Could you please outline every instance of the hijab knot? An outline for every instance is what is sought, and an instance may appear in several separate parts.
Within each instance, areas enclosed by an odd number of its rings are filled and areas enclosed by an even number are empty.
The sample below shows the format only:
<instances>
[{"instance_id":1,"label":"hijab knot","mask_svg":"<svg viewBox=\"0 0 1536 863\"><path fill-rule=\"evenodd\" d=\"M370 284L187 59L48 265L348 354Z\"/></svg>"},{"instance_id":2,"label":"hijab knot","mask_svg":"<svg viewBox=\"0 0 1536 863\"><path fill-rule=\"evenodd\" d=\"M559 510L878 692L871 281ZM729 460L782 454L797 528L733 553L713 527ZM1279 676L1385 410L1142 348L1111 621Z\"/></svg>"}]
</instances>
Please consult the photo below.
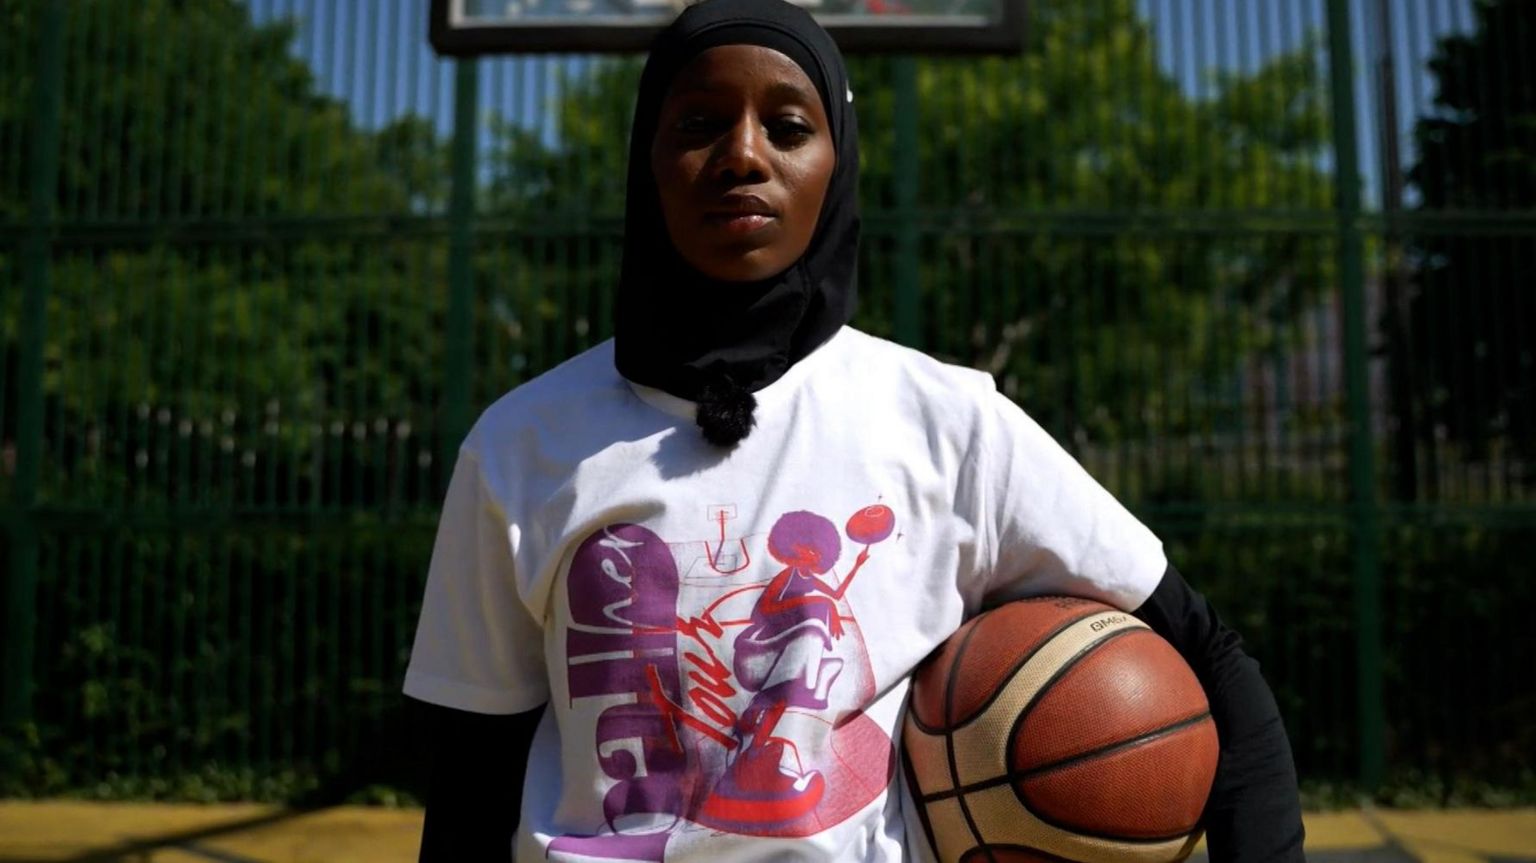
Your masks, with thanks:
<instances>
[{"instance_id":1,"label":"hijab knot","mask_svg":"<svg viewBox=\"0 0 1536 863\"><path fill-rule=\"evenodd\" d=\"M756 422L754 414L757 404L755 396L726 377L722 376L704 385L698 404L696 421L706 439L712 444L725 448L733 447L748 435Z\"/></svg>"}]
</instances>

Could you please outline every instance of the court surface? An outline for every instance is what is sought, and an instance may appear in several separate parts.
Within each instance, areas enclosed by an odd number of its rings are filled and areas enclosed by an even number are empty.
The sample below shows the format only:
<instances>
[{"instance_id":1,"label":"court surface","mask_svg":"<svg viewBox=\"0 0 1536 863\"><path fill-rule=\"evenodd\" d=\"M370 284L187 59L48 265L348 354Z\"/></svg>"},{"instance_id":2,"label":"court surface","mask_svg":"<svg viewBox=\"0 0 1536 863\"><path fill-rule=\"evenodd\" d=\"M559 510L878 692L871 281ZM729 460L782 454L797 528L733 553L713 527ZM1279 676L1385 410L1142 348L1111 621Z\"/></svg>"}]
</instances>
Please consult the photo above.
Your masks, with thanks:
<instances>
[{"instance_id":1,"label":"court surface","mask_svg":"<svg viewBox=\"0 0 1536 863\"><path fill-rule=\"evenodd\" d=\"M217 806L0 801L0 863L260 863L414 863L421 821L420 811L342 807L299 812L257 805L221 805ZM1308 814L1308 859L1314 863L1536 863L1536 809L1420 812L1378 810Z\"/></svg>"}]
</instances>

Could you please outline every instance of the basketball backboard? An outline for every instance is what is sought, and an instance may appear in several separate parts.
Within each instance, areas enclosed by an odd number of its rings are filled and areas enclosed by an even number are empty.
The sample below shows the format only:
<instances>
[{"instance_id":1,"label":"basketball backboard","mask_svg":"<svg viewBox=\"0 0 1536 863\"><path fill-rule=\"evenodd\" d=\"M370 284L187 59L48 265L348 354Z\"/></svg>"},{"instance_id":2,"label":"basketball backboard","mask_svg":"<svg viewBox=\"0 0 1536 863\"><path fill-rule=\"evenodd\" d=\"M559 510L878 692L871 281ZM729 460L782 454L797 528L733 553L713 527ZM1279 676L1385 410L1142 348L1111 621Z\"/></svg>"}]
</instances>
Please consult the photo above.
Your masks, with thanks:
<instances>
[{"instance_id":1,"label":"basketball backboard","mask_svg":"<svg viewBox=\"0 0 1536 863\"><path fill-rule=\"evenodd\" d=\"M439 53L455 56L559 52L635 52L645 50L655 33L683 8L689 0L432 0L430 33L433 46ZM848 53L1008 53L1020 50L1023 40L1026 0L790 0L810 10Z\"/></svg>"}]
</instances>

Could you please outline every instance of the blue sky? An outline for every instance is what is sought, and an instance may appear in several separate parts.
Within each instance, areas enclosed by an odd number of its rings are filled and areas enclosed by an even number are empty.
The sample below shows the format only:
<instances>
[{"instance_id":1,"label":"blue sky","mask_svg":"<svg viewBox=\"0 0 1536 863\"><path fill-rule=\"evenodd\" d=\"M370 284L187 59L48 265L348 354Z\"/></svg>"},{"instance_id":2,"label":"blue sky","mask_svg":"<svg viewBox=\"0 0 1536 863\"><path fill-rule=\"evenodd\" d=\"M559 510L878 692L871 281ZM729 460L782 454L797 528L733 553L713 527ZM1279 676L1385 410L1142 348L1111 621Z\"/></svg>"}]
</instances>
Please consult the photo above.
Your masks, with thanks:
<instances>
[{"instance_id":1,"label":"blue sky","mask_svg":"<svg viewBox=\"0 0 1536 863\"><path fill-rule=\"evenodd\" d=\"M301 22L295 53L311 65L323 90L347 101L358 124L373 128L407 112L432 117L445 137L452 129L452 65L435 57L427 43L426 0L246 0L257 21L291 17ZM1212 72L1254 69L1275 55L1299 48L1309 32L1326 33L1326 0L1136 0L1144 16L1154 24L1161 66L1195 98L1211 94ZM1356 84L1362 166L1371 203L1376 204L1380 166L1374 69L1384 44L1394 53L1398 115L1405 161L1412 163L1412 122L1430 106L1434 93L1426 63L1441 35L1469 30L1473 22L1472 0L1350 0L1354 32ZM496 114L553 134L547 107L557 98L560 78L579 75L590 61L581 57L505 57L482 59L481 115ZM1378 14L1384 5L1392 16L1390 37L1383 41Z\"/></svg>"}]
</instances>

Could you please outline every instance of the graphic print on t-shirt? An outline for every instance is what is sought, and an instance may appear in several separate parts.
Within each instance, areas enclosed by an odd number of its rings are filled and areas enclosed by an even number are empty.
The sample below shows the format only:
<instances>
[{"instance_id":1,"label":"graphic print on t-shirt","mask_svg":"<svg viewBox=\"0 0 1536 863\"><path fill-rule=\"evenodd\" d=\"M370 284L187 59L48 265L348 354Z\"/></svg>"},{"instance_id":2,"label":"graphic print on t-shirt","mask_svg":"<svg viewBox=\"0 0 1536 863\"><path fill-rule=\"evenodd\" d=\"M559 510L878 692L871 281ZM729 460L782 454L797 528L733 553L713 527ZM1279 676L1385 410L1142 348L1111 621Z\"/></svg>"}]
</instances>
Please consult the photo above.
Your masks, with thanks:
<instances>
[{"instance_id":1,"label":"graphic print on t-shirt","mask_svg":"<svg viewBox=\"0 0 1536 863\"><path fill-rule=\"evenodd\" d=\"M595 835L558 837L549 846L551 860L572 857L662 861L672 836L696 830L760 836L803 837L834 827L876 799L891 779L895 749L883 729L861 711L876 693L865 641L846 592L856 578L878 577L875 547L893 538L896 516L888 506L875 504L856 511L840 529L831 519L811 511L779 514L766 536L728 537L735 506L708 506L714 537L671 543L643 525L622 523L602 527L582 541L573 555L567 581L569 620L564 621L571 709L587 701L597 710L595 755L608 784L602 801L605 830ZM860 550L847 562L844 545Z\"/></svg>"}]
</instances>

